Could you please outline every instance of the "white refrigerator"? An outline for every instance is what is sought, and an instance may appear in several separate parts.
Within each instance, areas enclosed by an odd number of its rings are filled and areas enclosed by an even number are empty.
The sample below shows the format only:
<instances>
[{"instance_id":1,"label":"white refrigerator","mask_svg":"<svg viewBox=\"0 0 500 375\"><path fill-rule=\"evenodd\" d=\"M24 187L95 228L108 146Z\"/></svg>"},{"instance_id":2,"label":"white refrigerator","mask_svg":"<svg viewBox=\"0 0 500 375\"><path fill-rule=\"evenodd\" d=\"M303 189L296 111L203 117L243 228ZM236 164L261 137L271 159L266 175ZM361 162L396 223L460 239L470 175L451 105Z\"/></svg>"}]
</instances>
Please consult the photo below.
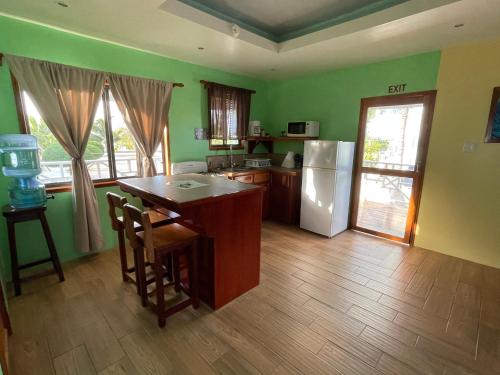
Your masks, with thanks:
<instances>
[{"instance_id":1,"label":"white refrigerator","mask_svg":"<svg viewBox=\"0 0 500 375\"><path fill-rule=\"evenodd\" d=\"M330 238L347 229L348 223L353 163L355 142L329 141L305 141L304 152L302 182L300 227L307 230L326 236Z\"/></svg>"}]
</instances>

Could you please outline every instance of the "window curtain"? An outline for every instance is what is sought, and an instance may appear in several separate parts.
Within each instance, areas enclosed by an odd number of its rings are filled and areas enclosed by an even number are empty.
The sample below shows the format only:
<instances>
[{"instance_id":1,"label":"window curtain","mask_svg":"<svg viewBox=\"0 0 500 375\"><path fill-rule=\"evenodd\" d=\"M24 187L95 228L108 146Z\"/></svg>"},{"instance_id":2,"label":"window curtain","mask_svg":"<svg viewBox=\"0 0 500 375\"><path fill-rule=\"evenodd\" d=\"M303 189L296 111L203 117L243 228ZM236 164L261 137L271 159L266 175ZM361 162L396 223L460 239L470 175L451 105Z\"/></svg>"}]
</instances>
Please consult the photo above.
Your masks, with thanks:
<instances>
[{"instance_id":1,"label":"window curtain","mask_svg":"<svg viewBox=\"0 0 500 375\"><path fill-rule=\"evenodd\" d=\"M156 168L153 159L153 154L159 146L161 142L167 122L173 86L173 84L167 82L110 74L109 76L110 88L118 106L124 117L126 124L133 136L141 158L138 162L138 171L140 176L147 177L156 175Z\"/></svg>"},{"instance_id":2,"label":"window curtain","mask_svg":"<svg viewBox=\"0 0 500 375\"><path fill-rule=\"evenodd\" d=\"M227 140L243 139L247 133L250 112L251 92L250 90L239 88L209 82L204 85L207 89L209 118L210 124L210 139Z\"/></svg>"},{"instance_id":3,"label":"window curtain","mask_svg":"<svg viewBox=\"0 0 500 375\"><path fill-rule=\"evenodd\" d=\"M72 167L73 179L72 186L73 208L76 248L83 252L90 252L98 250L103 246L103 242L97 198L93 183L83 157L92 128L93 121L102 92L105 79L104 73L71 67L54 63L7 55L6 59L13 74L19 83L21 88L29 94L45 122L55 137L72 159Z\"/></svg>"}]
</instances>

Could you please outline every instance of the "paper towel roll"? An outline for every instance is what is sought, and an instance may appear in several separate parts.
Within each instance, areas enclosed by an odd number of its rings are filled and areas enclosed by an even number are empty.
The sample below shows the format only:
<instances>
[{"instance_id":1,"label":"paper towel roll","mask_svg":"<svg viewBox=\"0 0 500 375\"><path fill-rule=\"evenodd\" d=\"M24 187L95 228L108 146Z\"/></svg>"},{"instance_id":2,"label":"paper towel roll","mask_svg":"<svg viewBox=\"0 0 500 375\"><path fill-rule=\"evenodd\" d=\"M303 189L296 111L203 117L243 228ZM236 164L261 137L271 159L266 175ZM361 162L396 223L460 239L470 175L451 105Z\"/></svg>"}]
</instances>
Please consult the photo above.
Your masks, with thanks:
<instances>
[{"instance_id":1,"label":"paper towel roll","mask_svg":"<svg viewBox=\"0 0 500 375\"><path fill-rule=\"evenodd\" d=\"M295 163L294 159L295 153L292 151L288 151L287 154L284 159L282 165L282 167L287 168L293 168L295 167Z\"/></svg>"}]
</instances>

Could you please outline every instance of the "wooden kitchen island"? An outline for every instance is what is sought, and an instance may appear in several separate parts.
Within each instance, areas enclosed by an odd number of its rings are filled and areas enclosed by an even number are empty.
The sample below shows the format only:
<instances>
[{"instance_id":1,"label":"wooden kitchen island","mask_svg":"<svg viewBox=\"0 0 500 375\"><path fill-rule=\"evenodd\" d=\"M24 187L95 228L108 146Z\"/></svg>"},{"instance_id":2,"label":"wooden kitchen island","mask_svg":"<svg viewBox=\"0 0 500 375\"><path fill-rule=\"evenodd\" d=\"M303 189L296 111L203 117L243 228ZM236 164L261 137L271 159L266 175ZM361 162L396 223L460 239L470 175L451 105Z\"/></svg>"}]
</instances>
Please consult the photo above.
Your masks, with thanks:
<instances>
[{"instance_id":1,"label":"wooden kitchen island","mask_svg":"<svg viewBox=\"0 0 500 375\"><path fill-rule=\"evenodd\" d=\"M117 182L121 190L152 204L174 211L181 215L180 222L199 232L202 236L199 252L199 268L200 296L202 300L216 310L259 284L260 264L262 199L264 187L229 180L225 178L193 174L124 179Z\"/></svg>"}]
</instances>

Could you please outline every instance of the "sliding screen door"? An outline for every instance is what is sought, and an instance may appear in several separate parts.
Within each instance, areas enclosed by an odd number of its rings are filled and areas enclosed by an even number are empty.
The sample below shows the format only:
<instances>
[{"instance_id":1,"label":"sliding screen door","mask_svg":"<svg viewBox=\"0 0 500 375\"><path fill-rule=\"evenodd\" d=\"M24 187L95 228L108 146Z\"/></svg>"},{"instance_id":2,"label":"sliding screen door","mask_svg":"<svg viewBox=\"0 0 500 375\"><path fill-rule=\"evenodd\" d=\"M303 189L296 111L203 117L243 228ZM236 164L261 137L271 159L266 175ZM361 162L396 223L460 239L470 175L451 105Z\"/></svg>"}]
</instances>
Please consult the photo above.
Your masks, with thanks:
<instances>
[{"instance_id":1,"label":"sliding screen door","mask_svg":"<svg viewBox=\"0 0 500 375\"><path fill-rule=\"evenodd\" d=\"M427 92L363 99L361 103L360 125L358 139L358 149L356 161L353 204L351 218L351 228L405 243L411 243L413 238L422 182L435 98L435 91Z\"/></svg>"}]
</instances>

